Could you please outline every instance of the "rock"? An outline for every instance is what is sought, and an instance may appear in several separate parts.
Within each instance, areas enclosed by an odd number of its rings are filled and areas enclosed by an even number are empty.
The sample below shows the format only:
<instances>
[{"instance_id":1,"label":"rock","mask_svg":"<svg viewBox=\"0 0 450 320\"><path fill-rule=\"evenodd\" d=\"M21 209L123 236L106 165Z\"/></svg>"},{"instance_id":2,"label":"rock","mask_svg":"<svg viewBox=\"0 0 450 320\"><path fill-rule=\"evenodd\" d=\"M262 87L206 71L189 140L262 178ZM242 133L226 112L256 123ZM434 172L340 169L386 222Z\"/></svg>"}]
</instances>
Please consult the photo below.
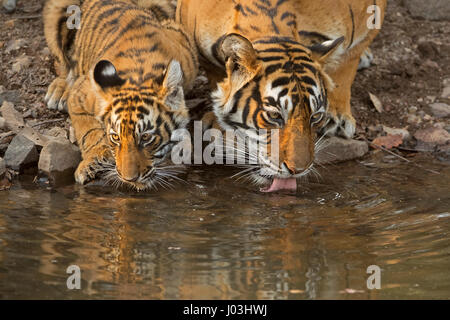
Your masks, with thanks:
<instances>
[{"instance_id":1,"label":"rock","mask_svg":"<svg viewBox=\"0 0 450 320\"><path fill-rule=\"evenodd\" d=\"M392 128L385 126L383 126L383 130L386 134L391 135L399 135L401 136L403 140L409 140L411 137L411 135L409 131L405 128Z\"/></svg>"},{"instance_id":2,"label":"rock","mask_svg":"<svg viewBox=\"0 0 450 320\"><path fill-rule=\"evenodd\" d=\"M441 97L446 99L450 99L450 78L446 79L445 79L443 83L443 91Z\"/></svg>"},{"instance_id":3,"label":"rock","mask_svg":"<svg viewBox=\"0 0 450 320\"><path fill-rule=\"evenodd\" d=\"M408 112L409 114L413 114L417 112L418 110L419 109L415 106L412 106L408 108Z\"/></svg>"},{"instance_id":4,"label":"rock","mask_svg":"<svg viewBox=\"0 0 450 320\"><path fill-rule=\"evenodd\" d=\"M442 145L444 145L450 142L450 133L443 129L434 127L429 127L431 128L422 129L417 131L414 135L414 136L418 141L420 143L427 144L431 146Z\"/></svg>"},{"instance_id":5,"label":"rock","mask_svg":"<svg viewBox=\"0 0 450 320\"><path fill-rule=\"evenodd\" d=\"M5 162L3 158L0 158L0 179L3 176L6 171L6 166Z\"/></svg>"},{"instance_id":6,"label":"rock","mask_svg":"<svg viewBox=\"0 0 450 320\"><path fill-rule=\"evenodd\" d=\"M440 68L439 64L436 62L429 59L427 59L423 64L424 67L427 68L439 70Z\"/></svg>"},{"instance_id":7,"label":"rock","mask_svg":"<svg viewBox=\"0 0 450 320\"><path fill-rule=\"evenodd\" d=\"M58 139L66 140L68 139L68 135L67 131L63 128L59 127L54 127L52 128L46 132L45 131L46 136L47 136Z\"/></svg>"},{"instance_id":8,"label":"rock","mask_svg":"<svg viewBox=\"0 0 450 320\"><path fill-rule=\"evenodd\" d=\"M319 152L317 156L317 163L324 163L339 162L356 159L362 157L370 150L367 142L349 139L344 139L336 137L332 137L324 141L325 147L321 150Z\"/></svg>"},{"instance_id":9,"label":"rock","mask_svg":"<svg viewBox=\"0 0 450 320\"><path fill-rule=\"evenodd\" d=\"M38 161L39 157L35 144L30 140L24 136L19 134L14 138L6 151L4 158L6 165L12 169L16 171L22 171L26 167L32 165Z\"/></svg>"},{"instance_id":10,"label":"rock","mask_svg":"<svg viewBox=\"0 0 450 320\"><path fill-rule=\"evenodd\" d=\"M22 115L16 110L15 109L13 104L7 101L4 101L0 109L0 111L6 123L6 127L15 132L19 132L25 126Z\"/></svg>"},{"instance_id":11,"label":"rock","mask_svg":"<svg viewBox=\"0 0 450 320\"><path fill-rule=\"evenodd\" d=\"M53 140L52 137L49 137L39 133L39 132L34 129L30 127L26 126L23 130L20 131L20 134L24 136L30 140L38 146L41 147L45 146L50 140Z\"/></svg>"},{"instance_id":12,"label":"rock","mask_svg":"<svg viewBox=\"0 0 450 320\"><path fill-rule=\"evenodd\" d=\"M21 101L20 92L17 90L2 90L4 91L0 92L0 105L1 105L5 102L3 101L8 101L12 103L18 103Z\"/></svg>"},{"instance_id":13,"label":"rock","mask_svg":"<svg viewBox=\"0 0 450 320\"><path fill-rule=\"evenodd\" d=\"M418 125L422 123L422 119L418 116L414 114L410 114L407 116L407 120L406 120L409 124Z\"/></svg>"},{"instance_id":14,"label":"rock","mask_svg":"<svg viewBox=\"0 0 450 320\"><path fill-rule=\"evenodd\" d=\"M26 39L17 39L15 40L10 40L7 44L7 46L5 50L5 53L9 54L10 53L13 51L15 51L27 46L28 43Z\"/></svg>"},{"instance_id":15,"label":"rock","mask_svg":"<svg viewBox=\"0 0 450 320\"><path fill-rule=\"evenodd\" d=\"M434 116L437 118L442 118L449 117L450 115L450 105L443 103L434 103L430 105L430 107Z\"/></svg>"},{"instance_id":16,"label":"rock","mask_svg":"<svg viewBox=\"0 0 450 320\"><path fill-rule=\"evenodd\" d=\"M2 117L0 117L0 130L4 130L6 127L6 120Z\"/></svg>"},{"instance_id":17,"label":"rock","mask_svg":"<svg viewBox=\"0 0 450 320\"><path fill-rule=\"evenodd\" d=\"M6 11L8 13L12 13L16 8L16 4L17 0L3 0L3 7Z\"/></svg>"},{"instance_id":18,"label":"rock","mask_svg":"<svg viewBox=\"0 0 450 320\"><path fill-rule=\"evenodd\" d=\"M70 180L70 181L74 181L74 173L81 160L81 154L78 148L67 140L63 141L51 141L42 149L38 166L41 174L45 174L54 183L58 183Z\"/></svg>"},{"instance_id":19,"label":"rock","mask_svg":"<svg viewBox=\"0 0 450 320\"><path fill-rule=\"evenodd\" d=\"M407 8L412 16L416 18L423 18L429 20L450 20L450 6L448 0L429 0L425 1L421 0L405 0L404 3Z\"/></svg>"},{"instance_id":20,"label":"rock","mask_svg":"<svg viewBox=\"0 0 450 320\"><path fill-rule=\"evenodd\" d=\"M14 73L18 73L28 68L31 64L31 59L29 56L23 55L21 57L17 58L12 66L12 69L11 69Z\"/></svg>"}]
</instances>

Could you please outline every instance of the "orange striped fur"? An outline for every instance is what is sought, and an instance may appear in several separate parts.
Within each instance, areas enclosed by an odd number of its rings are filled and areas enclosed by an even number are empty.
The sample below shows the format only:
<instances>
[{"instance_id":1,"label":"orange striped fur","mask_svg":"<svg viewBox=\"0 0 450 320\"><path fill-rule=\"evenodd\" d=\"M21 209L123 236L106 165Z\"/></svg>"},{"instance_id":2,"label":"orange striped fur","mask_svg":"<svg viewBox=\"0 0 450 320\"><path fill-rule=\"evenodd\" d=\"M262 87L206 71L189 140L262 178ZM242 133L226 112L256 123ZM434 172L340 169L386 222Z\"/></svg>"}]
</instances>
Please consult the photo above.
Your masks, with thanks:
<instances>
[{"instance_id":1,"label":"orange striped fur","mask_svg":"<svg viewBox=\"0 0 450 320\"><path fill-rule=\"evenodd\" d=\"M184 100L184 92L190 89L198 71L197 52L191 39L175 21L166 20L170 13L162 14L164 1L158 1L158 10L136 6L132 0L117 1L113 0L49 0L44 9L45 34L50 49L56 58L58 78L50 85L46 99L50 108L68 109L83 158L75 174L77 182L84 184L100 176L116 185L125 185L141 191L153 187L172 174L171 169L165 170L172 145L172 134L176 129L185 127L189 121L188 112ZM67 30L66 25L67 16L66 9L71 4L81 5L82 18L80 30ZM138 3L148 6L149 0Z\"/></svg>"}]
</instances>

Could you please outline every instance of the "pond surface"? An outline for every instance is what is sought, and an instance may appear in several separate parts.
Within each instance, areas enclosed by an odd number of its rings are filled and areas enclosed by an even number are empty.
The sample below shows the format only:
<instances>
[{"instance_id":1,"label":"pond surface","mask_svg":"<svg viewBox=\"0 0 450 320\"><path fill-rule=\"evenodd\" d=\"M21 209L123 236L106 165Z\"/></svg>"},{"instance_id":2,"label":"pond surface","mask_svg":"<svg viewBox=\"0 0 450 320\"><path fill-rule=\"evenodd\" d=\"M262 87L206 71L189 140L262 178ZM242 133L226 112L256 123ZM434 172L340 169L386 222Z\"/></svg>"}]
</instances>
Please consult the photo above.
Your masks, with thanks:
<instances>
[{"instance_id":1,"label":"pond surface","mask_svg":"<svg viewBox=\"0 0 450 320\"><path fill-rule=\"evenodd\" d=\"M139 194L122 192L94 187L69 186L52 189L38 187L26 179L16 184L11 191L0 192L0 298L51 299L355 299L450 298L450 166L432 159L414 160L421 168L386 155L379 155L371 159L320 168L321 179L302 183L297 194L261 194L252 186L227 178L237 172L233 168L191 167L187 177L188 183L173 190ZM71 264L81 267L81 290L68 290L66 270ZM366 271L371 264L381 267L381 290L368 290L366 282L369 275ZM440 172L436 175L423 167Z\"/></svg>"}]
</instances>

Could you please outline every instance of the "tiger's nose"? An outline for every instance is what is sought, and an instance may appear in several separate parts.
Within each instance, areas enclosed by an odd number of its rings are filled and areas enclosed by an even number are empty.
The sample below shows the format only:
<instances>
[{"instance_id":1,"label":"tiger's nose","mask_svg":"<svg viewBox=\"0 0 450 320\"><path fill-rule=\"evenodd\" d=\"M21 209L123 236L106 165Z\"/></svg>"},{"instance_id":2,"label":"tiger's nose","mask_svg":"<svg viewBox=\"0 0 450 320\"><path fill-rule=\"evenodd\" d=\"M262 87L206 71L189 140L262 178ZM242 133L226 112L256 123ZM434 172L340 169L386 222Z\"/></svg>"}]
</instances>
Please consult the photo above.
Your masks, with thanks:
<instances>
[{"instance_id":1,"label":"tiger's nose","mask_svg":"<svg viewBox=\"0 0 450 320\"><path fill-rule=\"evenodd\" d=\"M134 175L136 176L131 177L124 175L120 172L118 171L119 174L122 179L127 182L136 182L139 178L139 174Z\"/></svg>"}]
</instances>

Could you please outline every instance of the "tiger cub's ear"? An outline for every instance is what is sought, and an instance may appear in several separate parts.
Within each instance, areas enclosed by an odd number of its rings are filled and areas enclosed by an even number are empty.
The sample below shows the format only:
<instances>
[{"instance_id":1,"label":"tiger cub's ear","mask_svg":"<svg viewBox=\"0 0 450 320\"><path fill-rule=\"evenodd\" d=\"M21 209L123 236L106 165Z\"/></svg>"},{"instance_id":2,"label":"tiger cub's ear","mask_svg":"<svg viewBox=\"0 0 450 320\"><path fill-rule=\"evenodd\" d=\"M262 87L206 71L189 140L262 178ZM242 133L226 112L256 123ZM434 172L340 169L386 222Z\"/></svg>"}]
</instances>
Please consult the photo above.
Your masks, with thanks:
<instances>
[{"instance_id":1,"label":"tiger cub's ear","mask_svg":"<svg viewBox=\"0 0 450 320\"><path fill-rule=\"evenodd\" d=\"M332 40L326 41L322 43L315 44L309 47L310 51L311 49L313 59L318 62L323 64L338 48L344 41L346 37L342 37Z\"/></svg>"},{"instance_id":2,"label":"tiger cub's ear","mask_svg":"<svg viewBox=\"0 0 450 320\"><path fill-rule=\"evenodd\" d=\"M223 61L225 63L227 75L231 91L235 92L242 88L247 83L254 78L261 68L261 64L257 61L257 54L250 41L239 34L231 33L226 36L222 41L219 47L219 56Z\"/></svg>"},{"instance_id":3,"label":"tiger cub's ear","mask_svg":"<svg viewBox=\"0 0 450 320\"><path fill-rule=\"evenodd\" d=\"M183 72L180 64L177 60L172 60L167 68L164 76L163 85L164 100L165 104L173 110L180 110L185 108L185 104L183 86Z\"/></svg>"},{"instance_id":4,"label":"tiger cub's ear","mask_svg":"<svg viewBox=\"0 0 450 320\"><path fill-rule=\"evenodd\" d=\"M122 86L126 81L120 78L114 65L110 61L104 60L100 60L95 67L94 72L94 79L97 84L104 90L111 87Z\"/></svg>"}]
</instances>

